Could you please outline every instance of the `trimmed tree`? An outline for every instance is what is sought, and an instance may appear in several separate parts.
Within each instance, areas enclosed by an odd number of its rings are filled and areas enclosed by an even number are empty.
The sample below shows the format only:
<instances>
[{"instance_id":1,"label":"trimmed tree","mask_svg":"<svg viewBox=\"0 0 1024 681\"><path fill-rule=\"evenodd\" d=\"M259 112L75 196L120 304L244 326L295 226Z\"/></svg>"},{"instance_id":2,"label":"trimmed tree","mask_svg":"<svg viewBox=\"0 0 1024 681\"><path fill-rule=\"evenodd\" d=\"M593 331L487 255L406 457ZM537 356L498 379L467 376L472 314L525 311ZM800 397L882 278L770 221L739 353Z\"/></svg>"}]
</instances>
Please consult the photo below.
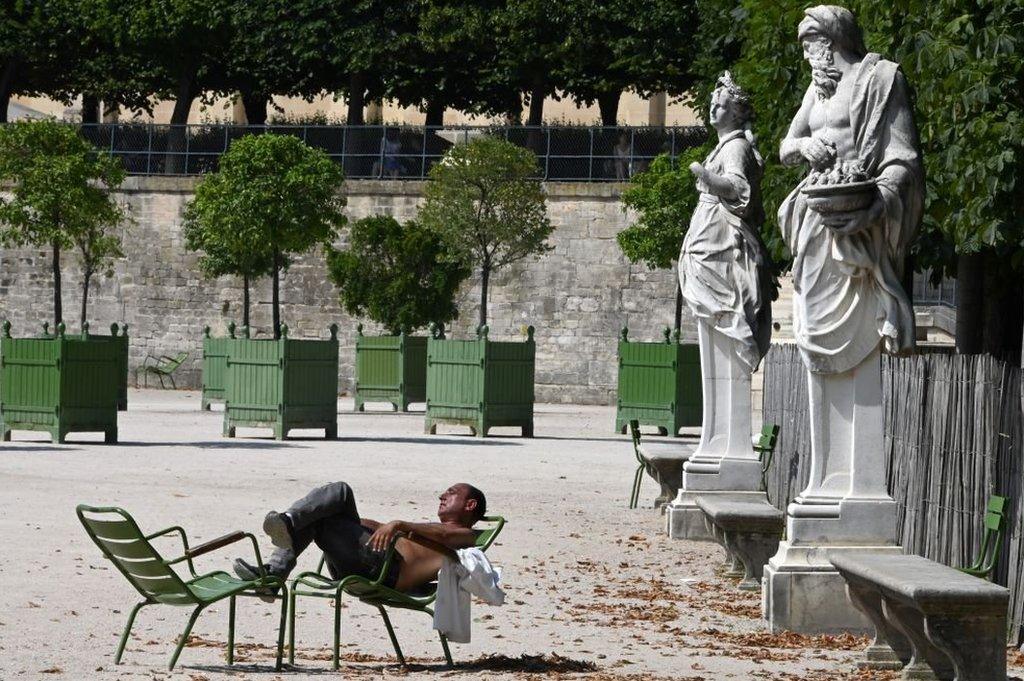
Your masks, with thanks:
<instances>
[{"instance_id":1,"label":"trimmed tree","mask_svg":"<svg viewBox=\"0 0 1024 681\"><path fill-rule=\"evenodd\" d=\"M235 141L221 159L219 170L203 179L202 185L210 184L210 189L198 193L186 211L193 233L204 235L193 243L200 244L207 236L213 249L206 252L212 265L226 258L236 264L244 262L253 276L265 272L268 264L272 280L272 313L274 337L280 338L280 273L289 263L290 257L308 252L318 245L328 247L346 221L341 211L347 203L340 193L344 178L342 170L324 152L311 148L294 136L266 134L241 138Z\"/></svg>"},{"instance_id":2,"label":"trimmed tree","mask_svg":"<svg viewBox=\"0 0 1024 681\"><path fill-rule=\"evenodd\" d=\"M446 244L450 257L470 268L479 270L481 287L479 325L486 325L488 290L491 274L519 260L544 254L552 249L547 240L553 230L546 213L545 192L540 181L538 164L534 153L499 138L484 136L451 148L442 161L432 168L425 192L425 201L419 217L423 225L437 233Z\"/></svg>"},{"instance_id":3,"label":"trimmed tree","mask_svg":"<svg viewBox=\"0 0 1024 681\"><path fill-rule=\"evenodd\" d=\"M456 291L471 272L464 264L447 259L445 246L438 235L413 221L402 225L391 216L365 217L352 225L348 250L331 250L328 256L328 266L331 278L338 288L342 305L349 314L367 317L383 325L391 335L424 327L432 322L446 323L458 317L458 309L454 302Z\"/></svg>"},{"instance_id":4,"label":"trimmed tree","mask_svg":"<svg viewBox=\"0 0 1024 681\"><path fill-rule=\"evenodd\" d=\"M678 258L691 216L699 198L692 175L688 169L690 163L705 158L712 142L682 153L674 166L669 156L660 156L654 160L647 171L634 175L621 197L624 210L630 209L636 212L636 221L617 235L617 241L624 254L633 263L641 262L651 269L671 269ZM675 330L680 330L682 315L682 296L677 277L674 325Z\"/></svg>"},{"instance_id":5,"label":"trimmed tree","mask_svg":"<svg viewBox=\"0 0 1024 681\"><path fill-rule=\"evenodd\" d=\"M110 192L122 183L125 173L119 161L92 146L72 126L51 120L21 121L0 127L0 182L11 183L10 198L0 198L0 237L6 244L50 247L53 282L53 317L55 327L63 321L61 263L62 250L75 247L81 257L84 274L80 322L87 322L87 305L90 282L94 273L121 255L119 236L111 232L125 219L125 210L110 196Z\"/></svg>"}]
</instances>

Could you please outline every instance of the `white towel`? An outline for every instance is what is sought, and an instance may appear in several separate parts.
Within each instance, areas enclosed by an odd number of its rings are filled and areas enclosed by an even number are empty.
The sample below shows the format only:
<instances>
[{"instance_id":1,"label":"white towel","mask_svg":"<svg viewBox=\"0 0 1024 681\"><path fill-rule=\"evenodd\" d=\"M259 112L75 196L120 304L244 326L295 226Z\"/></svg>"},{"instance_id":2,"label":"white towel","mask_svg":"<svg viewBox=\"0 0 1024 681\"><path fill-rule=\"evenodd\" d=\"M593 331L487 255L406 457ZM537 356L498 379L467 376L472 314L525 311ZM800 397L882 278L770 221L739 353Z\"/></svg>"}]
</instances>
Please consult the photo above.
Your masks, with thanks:
<instances>
[{"instance_id":1,"label":"white towel","mask_svg":"<svg viewBox=\"0 0 1024 681\"><path fill-rule=\"evenodd\" d=\"M504 603L505 595L500 587L501 569L494 567L479 548L457 550L459 562L446 557L438 576L437 597L435 602L433 628L446 636L450 642L469 643L471 639L471 595L475 595L491 605L500 605Z\"/></svg>"}]
</instances>

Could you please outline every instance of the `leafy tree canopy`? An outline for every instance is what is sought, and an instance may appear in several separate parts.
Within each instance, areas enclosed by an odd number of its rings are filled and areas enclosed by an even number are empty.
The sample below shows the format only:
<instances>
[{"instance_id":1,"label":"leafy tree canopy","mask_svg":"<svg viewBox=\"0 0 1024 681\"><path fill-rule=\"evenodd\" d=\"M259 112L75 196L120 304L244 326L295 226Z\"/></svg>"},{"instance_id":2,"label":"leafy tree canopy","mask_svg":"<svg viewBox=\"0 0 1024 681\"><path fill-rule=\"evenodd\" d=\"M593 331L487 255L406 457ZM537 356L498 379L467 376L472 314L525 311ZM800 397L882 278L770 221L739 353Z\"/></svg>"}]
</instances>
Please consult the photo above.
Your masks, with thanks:
<instances>
[{"instance_id":1,"label":"leafy tree canopy","mask_svg":"<svg viewBox=\"0 0 1024 681\"><path fill-rule=\"evenodd\" d=\"M437 235L412 221L402 225L390 216L374 216L361 219L352 225L348 249L331 252L327 258L331 277L339 291L342 304L349 314L368 317L381 324L392 334L422 328L433 322L446 323L458 317L458 311L454 298L459 286L471 273L465 265L447 259L443 243Z\"/></svg>"},{"instance_id":2,"label":"leafy tree canopy","mask_svg":"<svg viewBox=\"0 0 1024 681\"><path fill-rule=\"evenodd\" d=\"M125 218L125 210L112 199L110 192L121 184L125 174L119 161L95 148L82 138L75 127L51 120L22 121L0 126L0 181L12 184L9 197L0 199L0 238L6 243L22 245L27 244L51 248L53 256L54 300L54 322L62 322L60 254L63 249L79 246L85 266L101 264L121 253L116 238L108 234ZM87 298L87 287L83 292L83 299Z\"/></svg>"},{"instance_id":3,"label":"leafy tree canopy","mask_svg":"<svg viewBox=\"0 0 1024 681\"><path fill-rule=\"evenodd\" d=\"M490 274L516 261L548 252L552 247L546 242L553 230L546 213L545 192L538 178L539 170L535 155L530 151L499 138L483 136L469 142L455 145L440 163L433 167L425 191L425 201L419 217L422 224L441 236L453 258L481 272L482 303L480 313L480 324L486 323L486 297Z\"/></svg>"}]
</instances>

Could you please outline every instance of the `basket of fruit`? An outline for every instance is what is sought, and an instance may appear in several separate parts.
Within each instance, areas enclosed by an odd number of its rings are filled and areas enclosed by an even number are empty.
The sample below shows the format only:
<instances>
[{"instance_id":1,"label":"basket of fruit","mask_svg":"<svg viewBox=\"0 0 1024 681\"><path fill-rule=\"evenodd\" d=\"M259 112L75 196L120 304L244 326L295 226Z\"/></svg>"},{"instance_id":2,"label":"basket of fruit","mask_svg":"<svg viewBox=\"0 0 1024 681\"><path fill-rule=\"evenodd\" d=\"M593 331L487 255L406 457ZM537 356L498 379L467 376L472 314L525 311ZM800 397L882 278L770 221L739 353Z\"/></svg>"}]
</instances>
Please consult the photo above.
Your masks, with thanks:
<instances>
[{"instance_id":1,"label":"basket of fruit","mask_svg":"<svg viewBox=\"0 0 1024 681\"><path fill-rule=\"evenodd\" d=\"M831 170L811 171L802 190L807 199L809 208L822 215L853 212L866 209L871 206L877 194L876 181L868 177L860 163L855 161L838 161Z\"/></svg>"}]
</instances>

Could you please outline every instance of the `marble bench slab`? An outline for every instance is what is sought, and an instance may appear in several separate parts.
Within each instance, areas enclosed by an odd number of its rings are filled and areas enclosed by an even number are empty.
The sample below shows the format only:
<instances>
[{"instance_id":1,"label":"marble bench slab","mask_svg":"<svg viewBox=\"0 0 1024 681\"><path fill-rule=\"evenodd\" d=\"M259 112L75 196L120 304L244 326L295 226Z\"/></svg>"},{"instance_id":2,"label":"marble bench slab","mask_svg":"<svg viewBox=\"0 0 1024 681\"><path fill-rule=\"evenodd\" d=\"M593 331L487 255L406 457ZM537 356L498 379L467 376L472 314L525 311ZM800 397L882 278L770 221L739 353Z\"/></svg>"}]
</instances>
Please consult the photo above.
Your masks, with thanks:
<instances>
[{"instance_id":1,"label":"marble bench slab","mask_svg":"<svg viewBox=\"0 0 1024 681\"><path fill-rule=\"evenodd\" d=\"M705 520L712 535L726 550L734 561L738 559L743 565L743 578L737 588L744 590L760 590L764 566L776 552L785 526L785 514L765 501L734 500L726 496L715 495L714 497L697 497L695 503L705 515Z\"/></svg>"},{"instance_id":2,"label":"marble bench slab","mask_svg":"<svg viewBox=\"0 0 1024 681\"><path fill-rule=\"evenodd\" d=\"M851 601L873 622L876 635L861 666L872 668L903 668L903 679L929 679L967 681L1004 681L1006 677L1006 633L1009 593L1007 589L920 556L845 552L829 554L829 559L845 580Z\"/></svg>"},{"instance_id":3,"label":"marble bench slab","mask_svg":"<svg viewBox=\"0 0 1024 681\"><path fill-rule=\"evenodd\" d=\"M682 471L684 463L689 460L697 445L697 441L685 442L674 441L670 442L663 442L644 440L640 445L639 449L647 464L646 471L661 487L661 492L655 501L655 508L662 508L676 498L682 482Z\"/></svg>"}]
</instances>

